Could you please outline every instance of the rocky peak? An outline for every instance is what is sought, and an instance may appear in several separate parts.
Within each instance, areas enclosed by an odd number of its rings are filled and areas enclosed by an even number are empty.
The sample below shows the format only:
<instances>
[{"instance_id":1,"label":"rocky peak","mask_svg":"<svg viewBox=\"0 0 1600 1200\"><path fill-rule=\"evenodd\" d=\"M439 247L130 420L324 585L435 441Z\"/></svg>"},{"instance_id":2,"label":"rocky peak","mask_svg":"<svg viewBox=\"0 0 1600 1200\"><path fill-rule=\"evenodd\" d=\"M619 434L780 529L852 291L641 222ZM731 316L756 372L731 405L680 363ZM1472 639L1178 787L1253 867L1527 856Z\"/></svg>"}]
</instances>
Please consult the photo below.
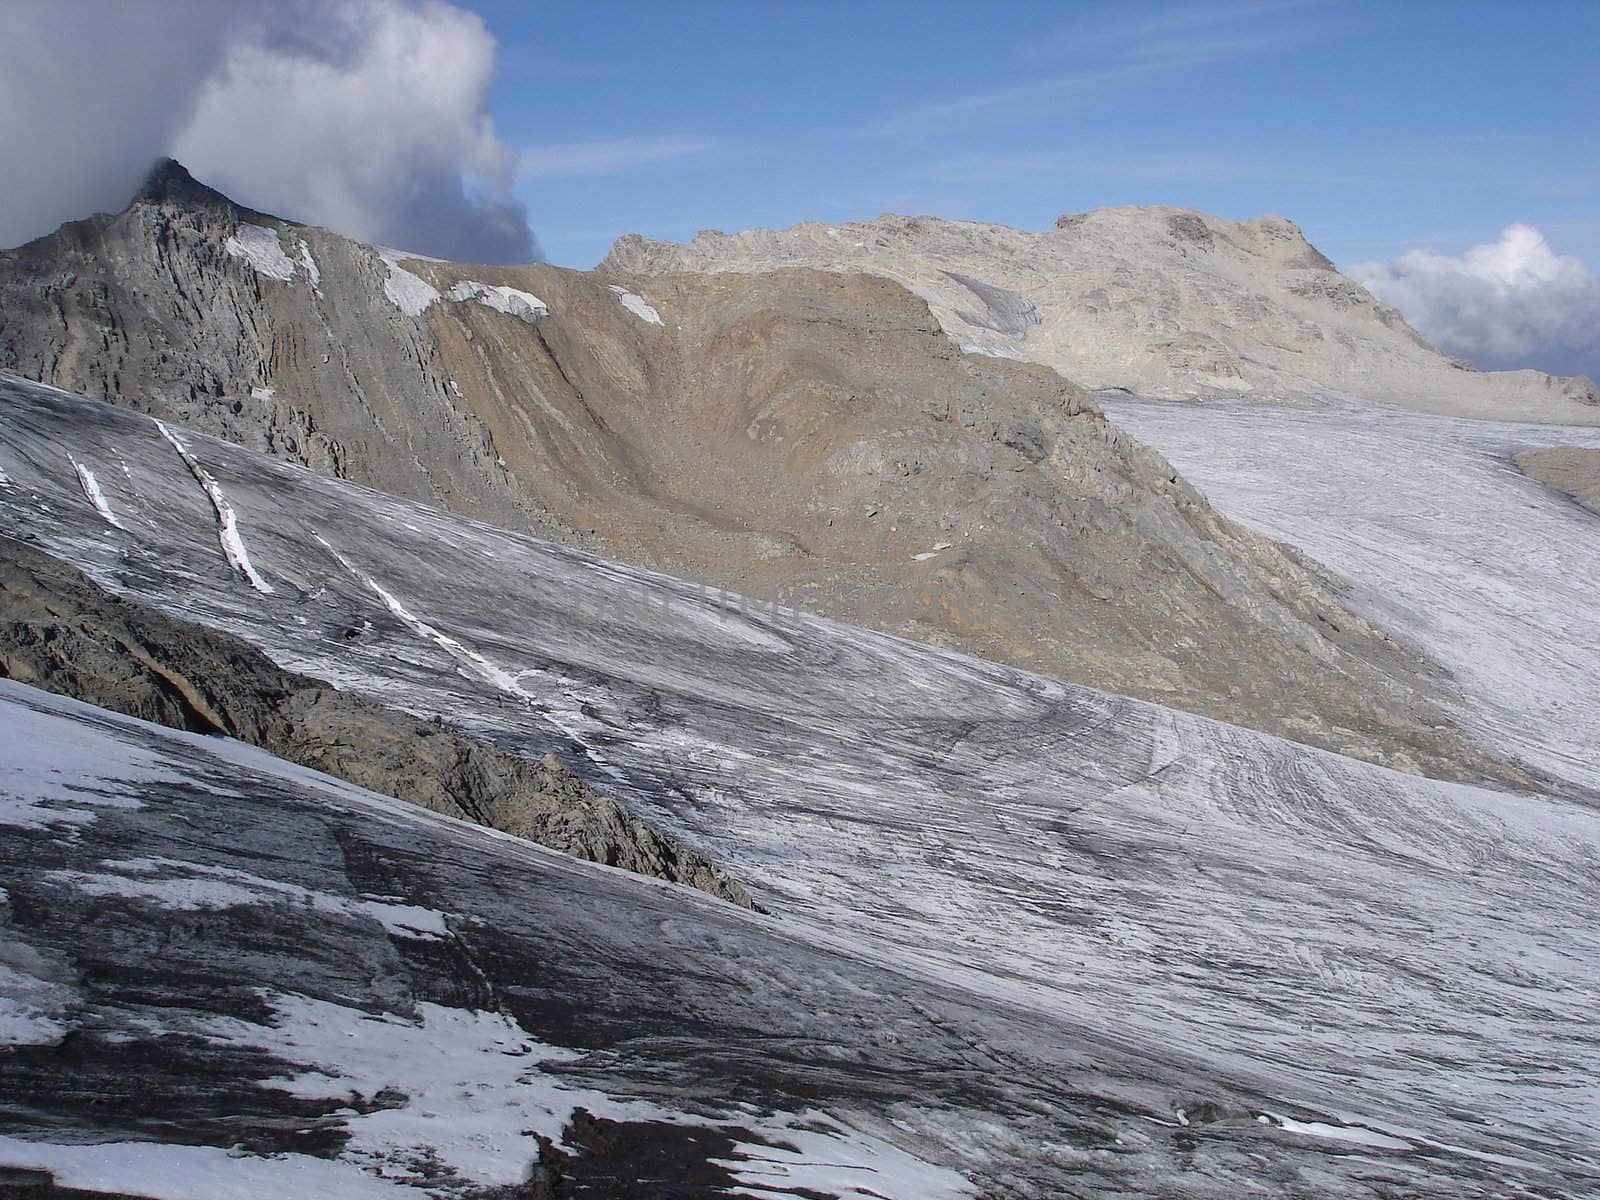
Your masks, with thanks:
<instances>
[{"instance_id":1,"label":"rocky peak","mask_svg":"<svg viewBox=\"0 0 1600 1200\"><path fill-rule=\"evenodd\" d=\"M153 163L142 184L130 202L130 207L142 204L170 205L180 207L216 208L237 210L238 206L223 194L197 181L181 163L171 157L161 157Z\"/></svg>"}]
</instances>

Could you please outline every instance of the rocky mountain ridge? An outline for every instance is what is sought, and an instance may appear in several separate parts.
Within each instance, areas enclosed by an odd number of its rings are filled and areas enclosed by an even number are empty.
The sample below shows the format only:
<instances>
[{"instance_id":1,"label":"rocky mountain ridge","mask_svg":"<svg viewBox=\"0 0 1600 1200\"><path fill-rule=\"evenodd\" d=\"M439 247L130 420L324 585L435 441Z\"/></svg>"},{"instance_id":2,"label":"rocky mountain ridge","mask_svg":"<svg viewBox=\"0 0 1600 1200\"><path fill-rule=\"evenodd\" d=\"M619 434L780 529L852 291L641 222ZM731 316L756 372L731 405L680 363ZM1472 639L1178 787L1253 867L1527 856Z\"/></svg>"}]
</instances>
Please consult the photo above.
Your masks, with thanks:
<instances>
[{"instance_id":1,"label":"rocky mountain ridge","mask_svg":"<svg viewBox=\"0 0 1600 1200\"><path fill-rule=\"evenodd\" d=\"M0 257L0 366L387 492L764 599L1243 724L1407 769L1479 778L1500 768L1451 734L1431 699L1450 686L1440 673L1340 604L1340 584L1304 558L1225 519L1159 457L1110 424L1083 390L1037 364L958 352L926 303L887 278L792 269L760 274L640 277L528 267L466 266L411 257L241 209L167 162L124 213L82 222Z\"/></svg>"},{"instance_id":2,"label":"rocky mountain ridge","mask_svg":"<svg viewBox=\"0 0 1600 1200\"><path fill-rule=\"evenodd\" d=\"M794 266L873 273L897 280L925 300L953 340L969 350L1039 362L1092 389L1122 389L1155 398L1198 399L1243 396L1274 401L1313 402L1329 391L1452 415L1600 425L1600 390L1587 377L1560 378L1536 371L1480 372L1430 346L1397 313L1334 268L1293 222L1273 215L1240 222L1173 207L1121 207L1062 215L1051 229L1035 233L993 224L891 215L833 226L809 221L784 230L706 231L684 245L627 235L617 241L599 269L640 274L765 271Z\"/></svg>"}]
</instances>

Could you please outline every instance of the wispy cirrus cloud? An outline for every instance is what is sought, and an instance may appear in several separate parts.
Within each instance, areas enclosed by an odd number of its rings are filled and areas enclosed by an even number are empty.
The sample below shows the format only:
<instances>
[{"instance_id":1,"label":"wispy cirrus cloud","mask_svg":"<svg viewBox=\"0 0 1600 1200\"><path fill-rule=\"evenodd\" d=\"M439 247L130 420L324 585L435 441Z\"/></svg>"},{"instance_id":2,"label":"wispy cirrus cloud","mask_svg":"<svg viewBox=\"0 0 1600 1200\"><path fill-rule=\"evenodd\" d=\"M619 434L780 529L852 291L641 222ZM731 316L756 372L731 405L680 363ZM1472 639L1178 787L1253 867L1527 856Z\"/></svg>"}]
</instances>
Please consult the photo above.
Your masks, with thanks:
<instances>
[{"instance_id":1,"label":"wispy cirrus cloud","mask_svg":"<svg viewBox=\"0 0 1600 1200\"><path fill-rule=\"evenodd\" d=\"M1323 35L1329 27L1323 15L1327 0L1224 0L1214 3L1128 5L1108 17L1091 13L1029 42L1022 52L1023 60L1058 63L1063 56L1090 52L1112 56L1122 62L1183 65L1201 64L1303 46Z\"/></svg>"},{"instance_id":2,"label":"wispy cirrus cloud","mask_svg":"<svg viewBox=\"0 0 1600 1200\"><path fill-rule=\"evenodd\" d=\"M544 179L573 176L617 174L656 164L704 155L722 148L723 143L712 137L689 134L673 134L651 137L639 137L556 144L523 148L521 152L520 177L527 179Z\"/></svg>"},{"instance_id":3,"label":"wispy cirrus cloud","mask_svg":"<svg viewBox=\"0 0 1600 1200\"><path fill-rule=\"evenodd\" d=\"M1002 86L913 103L884 114L864 128L868 135L895 136L927 132L957 121L1051 105L1078 94L1148 78L1296 50L1325 39L1337 30L1322 0L1240 0L1230 3L1139 8L1133 17L1081 20L1028 43L1018 55L1027 64L1074 62L1080 64Z\"/></svg>"},{"instance_id":4,"label":"wispy cirrus cloud","mask_svg":"<svg viewBox=\"0 0 1600 1200\"><path fill-rule=\"evenodd\" d=\"M1235 155L1199 150L1158 151L1112 155L1079 148L1012 153L979 153L954 156L935 161L910 171L918 177L959 184L987 184L1045 176L1067 176L1098 179L1175 180L1215 183L1283 176L1285 171Z\"/></svg>"}]
</instances>

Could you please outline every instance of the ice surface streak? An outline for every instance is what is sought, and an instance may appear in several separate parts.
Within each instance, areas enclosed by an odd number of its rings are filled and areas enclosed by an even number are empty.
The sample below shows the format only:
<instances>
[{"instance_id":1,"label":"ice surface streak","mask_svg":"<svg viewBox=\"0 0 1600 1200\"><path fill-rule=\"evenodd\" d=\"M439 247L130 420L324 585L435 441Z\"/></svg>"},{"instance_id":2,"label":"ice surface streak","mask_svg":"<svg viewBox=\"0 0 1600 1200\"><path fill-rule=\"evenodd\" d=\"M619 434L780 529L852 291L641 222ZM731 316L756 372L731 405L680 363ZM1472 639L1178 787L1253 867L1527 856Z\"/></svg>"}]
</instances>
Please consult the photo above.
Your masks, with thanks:
<instances>
[{"instance_id":1,"label":"ice surface streak","mask_svg":"<svg viewBox=\"0 0 1600 1200\"><path fill-rule=\"evenodd\" d=\"M91 470L74 459L72 462L84 494L106 522L117 528L124 527L113 511L97 478Z\"/></svg>"},{"instance_id":2,"label":"ice surface streak","mask_svg":"<svg viewBox=\"0 0 1600 1200\"><path fill-rule=\"evenodd\" d=\"M156 420L157 426L163 436L177 452L192 475L204 490L215 510L220 544L229 564L259 592L270 594L274 590L253 567L238 528L237 512L229 502L220 485L201 466L186 444L163 423Z\"/></svg>"}]
</instances>

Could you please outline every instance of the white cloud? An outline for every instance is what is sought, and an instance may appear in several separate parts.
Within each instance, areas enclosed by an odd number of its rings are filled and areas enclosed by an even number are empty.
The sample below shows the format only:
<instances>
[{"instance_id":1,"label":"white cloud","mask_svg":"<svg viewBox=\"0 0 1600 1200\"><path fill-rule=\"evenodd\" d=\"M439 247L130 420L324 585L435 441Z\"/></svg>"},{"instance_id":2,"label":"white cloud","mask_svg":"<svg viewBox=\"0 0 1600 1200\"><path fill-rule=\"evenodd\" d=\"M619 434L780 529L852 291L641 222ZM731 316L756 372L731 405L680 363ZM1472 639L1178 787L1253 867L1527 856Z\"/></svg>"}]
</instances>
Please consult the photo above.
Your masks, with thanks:
<instances>
[{"instance_id":1,"label":"white cloud","mask_svg":"<svg viewBox=\"0 0 1600 1200\"><path fill-rule=\"evenodd\" d=\"M1395 307L1425 336L1442 348L1478 363L1507 364L1542 352L1600 350L1600 281L1579 258L1557 255L1539 231L1525 224L1508 225L1496 242L1474 246L1458 258L1415 249L1389 263L1367 262L1345 270L1381 300Z\"/></svg>"},{"instance_id":2,"label":"white cloud","mask_svg":"<svg viewBox=\"0 0 1600 1200\"><path fill-rule=\"evenodd\" d=\"M0 45L5 47L6 68L0 72L0 160L5 163L6 183L0 191L0 245L8 246L49 232L61 221L119 209L128 201L155 157L164 153L192 116L199 83L194 75L219 59L238 10L202 2L100 4L77 0L15 0L0 6Z\"/></svg>"},{"instance_id":3,"label":"white cloud","mask_svg":"<svg viewBox=\"0 0 1600 1200\"><path fill-rule=\"evenodd\" d=\"M0 208L0 245L40 235L62 220L122 207L153 159L167 153L179 158L195 175L251 207L325 225L354 236L454 258L500 261L535 258L537 251L524 211L511 195L517 152L496 139L486 108L496 44L478 17L441 0L128 0L110 6L93 0L14 0L0 7L0 43L8 46L8 69L0 79L0 158L7 162L8 186Z\"/></svg>"},{"instance_id":4,"label":"white cloud","mask_svg":"<svg viewBox=\"0 0 1600 1200\"><path fill-rule=\"evenodd\" d=\"M521 175L526 178L541 178L618 173L641 166L688 157L716 149L720 144L713 139L696 135L678 134L649 138L632 138L561 144L525 148L521 154Z\"/></svg>"}]
</instances>

